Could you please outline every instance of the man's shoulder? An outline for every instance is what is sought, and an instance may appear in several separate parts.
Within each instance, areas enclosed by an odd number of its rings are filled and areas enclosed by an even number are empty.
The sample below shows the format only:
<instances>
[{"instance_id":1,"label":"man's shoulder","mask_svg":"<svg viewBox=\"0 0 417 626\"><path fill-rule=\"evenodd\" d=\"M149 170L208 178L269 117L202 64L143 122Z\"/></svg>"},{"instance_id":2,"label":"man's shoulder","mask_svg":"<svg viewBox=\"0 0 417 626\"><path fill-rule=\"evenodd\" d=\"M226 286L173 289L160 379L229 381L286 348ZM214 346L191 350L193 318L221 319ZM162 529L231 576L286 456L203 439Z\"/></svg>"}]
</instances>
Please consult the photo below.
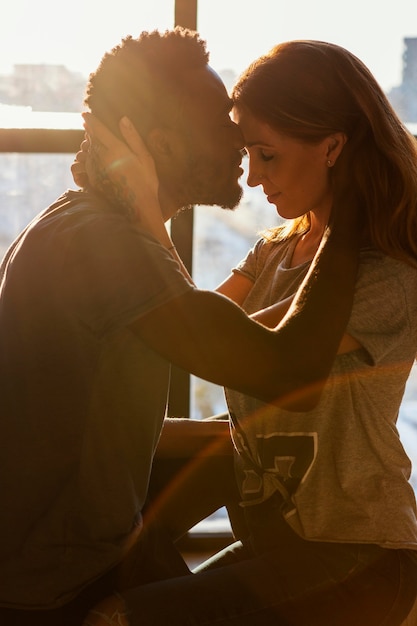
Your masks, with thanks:
<instances>
[{"instance_id":1,"label":"man's shoulder","mask_svg":"<svg viewBox=\"0 0 417 626\"><path fill-rule=\"evenodd\" d=\"M52 231L55 235L67 233L68 234L90 230L93 232L100 228L100 224L111 231L116 223L126 223L126 217L119 212L102 197L92 192L79 190L67 190L33 220L29 227L35 237L43 232L47 237Z\"/></svg>"},{"instance_id":2,"label":"man's shoulder","mask_svg":"<svg viewBox=\"0 0 417 626\"><path fill-rule=\"evenodd\" d=\"M83 190L74 190L68 189L55 200L39 217L66 216L76 214L94 215L116 214L116 212L104 198L92 192Z\"/></svg>"}]
</instances>

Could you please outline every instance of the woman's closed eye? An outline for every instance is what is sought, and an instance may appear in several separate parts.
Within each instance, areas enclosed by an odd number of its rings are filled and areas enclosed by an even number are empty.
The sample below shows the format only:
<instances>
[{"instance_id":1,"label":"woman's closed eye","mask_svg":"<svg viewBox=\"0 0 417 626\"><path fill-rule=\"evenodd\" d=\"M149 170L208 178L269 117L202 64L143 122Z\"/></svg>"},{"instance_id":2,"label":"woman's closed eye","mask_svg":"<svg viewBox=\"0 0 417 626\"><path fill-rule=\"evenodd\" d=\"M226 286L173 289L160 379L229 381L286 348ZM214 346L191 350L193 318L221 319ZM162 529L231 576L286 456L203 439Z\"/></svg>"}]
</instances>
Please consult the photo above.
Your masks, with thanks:
<instances>
[{"instance_id":1,"label":"woman's closed eye","mask_svg":"<svg viewBox=\"0 0 417 626\"><path fill-rule=\"evenodd\" d=\"M272 160L274 155L266 153L265 152L261 150L260 153L261 159L266 162Z\"/></svg>"}]
</instances>

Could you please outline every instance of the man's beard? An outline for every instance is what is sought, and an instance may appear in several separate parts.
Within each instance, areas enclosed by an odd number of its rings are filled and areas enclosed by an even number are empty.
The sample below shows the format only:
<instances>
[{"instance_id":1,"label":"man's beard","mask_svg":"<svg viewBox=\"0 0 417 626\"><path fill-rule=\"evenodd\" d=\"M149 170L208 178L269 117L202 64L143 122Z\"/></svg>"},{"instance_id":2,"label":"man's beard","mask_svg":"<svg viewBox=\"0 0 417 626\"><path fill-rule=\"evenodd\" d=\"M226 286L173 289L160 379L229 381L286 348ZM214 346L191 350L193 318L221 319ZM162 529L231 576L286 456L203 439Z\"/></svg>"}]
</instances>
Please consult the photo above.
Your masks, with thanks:
<instances>
[{"instance_id":1,"label":"man's beard","mask_svg":"<svg viewBox=\"0 0 417 626\"><path fill-rule=\"evenodd\" d=\"M220 184L214 168L211 169L205 158L190 154L188 160L186 171L187 171L182 187L182 192L184 200L182 204L184 209L194 205L219 206L224 209L234 210L239 204L243 194L243 189L239 184L236 177L231 176L233 171L238 166L238 162L230 167L231 172L228 180L224 181Z\"/></svg>"}]
</instances>

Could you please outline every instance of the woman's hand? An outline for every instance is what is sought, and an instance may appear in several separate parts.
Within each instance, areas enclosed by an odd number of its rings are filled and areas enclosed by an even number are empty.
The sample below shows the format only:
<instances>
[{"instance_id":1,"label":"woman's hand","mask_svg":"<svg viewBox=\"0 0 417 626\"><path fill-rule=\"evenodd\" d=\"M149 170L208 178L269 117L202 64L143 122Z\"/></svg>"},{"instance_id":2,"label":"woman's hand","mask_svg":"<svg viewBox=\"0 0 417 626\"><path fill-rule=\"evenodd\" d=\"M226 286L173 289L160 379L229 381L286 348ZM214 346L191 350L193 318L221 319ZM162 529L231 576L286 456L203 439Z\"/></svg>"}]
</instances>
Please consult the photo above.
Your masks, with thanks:
<instances>
[{"instance_id":1,"label":"woman's hand","mask_svg":"<svg viewBox=\"0 0 417 626\"><path fill-rule=\"evenodd\" d=\"M145 144L128 118L122 118L120 125L121 134L128 140L129 145L116 137L103 123L90 113L83 113L84 125L90 141L90 149L87 157L81 156L80 161L85 161L85 169L90 183L105 193L110 193L116 201L128 208L131 215L144 228L154 235L166 248L173 244L167 234L158 197L159 181L157 175L154 161Z\"/></svg>"},{"instance_id":2,"label":"woman's hand","mask_svg":"<svg viewBox=\"0 0 417 626\"><path fill-rule=\"evenodd\" d=\"M181 271L189 281L193 282L174 245L166 228L158 197L159 182L154 161L144 142L129 119L125 117L120 121L120 131L126 143L119 139L102 123L90 113L83 113L89 144L82 142L81 151L76 155L80 165L73 164L72 171L75 181L83 182L84 178L79 177L86 174L89 182L105 194L110 193L113 199L122 204L140 225L157 239L171 254L179 264Z\"/></svg>"}]
</instances>

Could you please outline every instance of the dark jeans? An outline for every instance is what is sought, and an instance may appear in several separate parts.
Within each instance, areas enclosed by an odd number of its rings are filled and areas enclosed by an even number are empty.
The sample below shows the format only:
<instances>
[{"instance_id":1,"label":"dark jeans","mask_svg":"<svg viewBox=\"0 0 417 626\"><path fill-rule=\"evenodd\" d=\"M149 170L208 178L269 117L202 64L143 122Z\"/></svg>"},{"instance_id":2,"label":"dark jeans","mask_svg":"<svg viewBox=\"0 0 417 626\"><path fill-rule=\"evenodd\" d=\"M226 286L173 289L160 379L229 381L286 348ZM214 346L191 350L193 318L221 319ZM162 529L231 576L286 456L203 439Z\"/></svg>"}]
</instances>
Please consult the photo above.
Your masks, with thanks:
<instances>
[{"instance_id":1,"label":"dark jeans","mask_svg":"<svg viewBox=\"0 0 417 626\"><path fill-rule=\"evenodd\" d=\"M276 497L264 504L246 510L252 533L248 541L236 543L200 566L193 575L147 585L124 594L132 611L130 625L177 626L271 626L398 626L406 616L417 594L417 557L411 551L383 549L375 545L327 543L306 541L297 536L280 515L280 499Z\"/></svg>"},{"instance_id":2,"label":"dark jeans","mask_svg":"<svg viewBox=\"0 0 417 626\"><path fill-rule=\"evenodd\" d=\"M145 532L125 563L92 585L66 607L53 611L29 612L0 610L0 623L9 626L80 626L85 613L98 601L116 589L121 591L129 606L131 626L270 626L399 626L411 607L417 592L417 561L413 553L405 550L386 550L373 545L325 543L305 541L292 532L281 516L279 497L271 498L267 503L244 510L251 534L247 536L245 524L240 535L242 539L211 559L191 575L171 540L181 535L185 529L223 504L234 495L235 483L229 481L231 468L229 459L212 459L189 466L180 461L155 467L146 516ZM162 522L166 530L159 528Z\"/></svg>"}]
</instances>

